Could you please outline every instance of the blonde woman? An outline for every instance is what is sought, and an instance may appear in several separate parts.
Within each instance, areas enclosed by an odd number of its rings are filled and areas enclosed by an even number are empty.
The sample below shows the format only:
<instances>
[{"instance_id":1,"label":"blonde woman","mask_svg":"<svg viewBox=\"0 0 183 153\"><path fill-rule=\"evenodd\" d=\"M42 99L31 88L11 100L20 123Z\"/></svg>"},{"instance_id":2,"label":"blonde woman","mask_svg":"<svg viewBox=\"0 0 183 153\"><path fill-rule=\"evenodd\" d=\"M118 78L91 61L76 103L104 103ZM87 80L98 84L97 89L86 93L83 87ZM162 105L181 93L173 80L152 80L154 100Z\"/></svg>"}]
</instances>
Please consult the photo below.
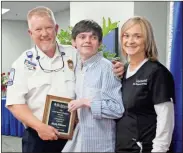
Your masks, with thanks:
<instances>
[{"instance_id":1,"label":"blonde woman","mask_svg":"<svg viewBox=\"0 0 183 153\"><path fill-rule=\"evenodd\" d=\"M125 73L122 80L122 94L125 111L123 117L118 120L116 125L117 129L116 142L116 152L132 152L136 153L141 152L168 152L171 141L174 125L174 107L173 103L174 99L174 83L173 78L171 74L165 66L164 66L158 61L157 56L158 54L152 28L150 23L146 19L142 17L133 17L126 21L123 25L121 29L121 41L122 51L123 55L127 58L128 62Z\"/></svg>"}]
</instances>

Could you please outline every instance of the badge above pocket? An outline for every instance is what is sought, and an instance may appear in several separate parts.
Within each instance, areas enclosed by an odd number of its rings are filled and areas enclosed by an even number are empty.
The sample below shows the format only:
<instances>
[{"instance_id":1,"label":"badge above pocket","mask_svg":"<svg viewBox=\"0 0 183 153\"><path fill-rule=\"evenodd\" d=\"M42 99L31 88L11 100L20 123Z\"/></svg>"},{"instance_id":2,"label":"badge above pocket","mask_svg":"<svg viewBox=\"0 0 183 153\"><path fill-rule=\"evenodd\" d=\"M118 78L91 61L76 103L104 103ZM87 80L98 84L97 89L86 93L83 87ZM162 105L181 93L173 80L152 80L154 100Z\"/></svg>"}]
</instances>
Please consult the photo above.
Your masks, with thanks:
<instances>
[{"instance_id":1,"label":"badge above pocket","mask_svg":"<svg viewBox=\"0 0 183 153\"><path fill-rule=\"evenodd\" d=\"M30 70L36 70L36 66L37 64L32 62L32 61L27 60L26 58L24 62L25 67L29 69Z\"/></svg>"}]
</instances>

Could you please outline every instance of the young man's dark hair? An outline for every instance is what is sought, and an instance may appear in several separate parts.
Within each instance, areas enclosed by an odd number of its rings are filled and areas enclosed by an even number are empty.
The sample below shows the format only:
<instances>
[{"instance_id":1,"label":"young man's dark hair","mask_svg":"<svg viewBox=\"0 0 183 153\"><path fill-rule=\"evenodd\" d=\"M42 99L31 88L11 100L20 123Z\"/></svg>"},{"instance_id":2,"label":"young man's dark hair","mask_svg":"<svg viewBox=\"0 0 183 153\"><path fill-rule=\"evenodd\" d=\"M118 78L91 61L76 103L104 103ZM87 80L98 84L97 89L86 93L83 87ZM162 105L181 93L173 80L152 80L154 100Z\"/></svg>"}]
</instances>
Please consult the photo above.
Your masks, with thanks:
<instances>
[{"instance_id":1,"label":"young man's dark hair","mask_svg":"<svg viewBox=\"0 0 183 153\"><path fill-rule=\"evenodd\" d=\"M72 30L72 39L75 40L77 35L80 33L85 32L93 32L94 35L98 36L99 42L102 42L102 36L103 38L102 30L101 26L99 24L92 20L82 20L76 24Z\"/></svg>"}]
</instances>

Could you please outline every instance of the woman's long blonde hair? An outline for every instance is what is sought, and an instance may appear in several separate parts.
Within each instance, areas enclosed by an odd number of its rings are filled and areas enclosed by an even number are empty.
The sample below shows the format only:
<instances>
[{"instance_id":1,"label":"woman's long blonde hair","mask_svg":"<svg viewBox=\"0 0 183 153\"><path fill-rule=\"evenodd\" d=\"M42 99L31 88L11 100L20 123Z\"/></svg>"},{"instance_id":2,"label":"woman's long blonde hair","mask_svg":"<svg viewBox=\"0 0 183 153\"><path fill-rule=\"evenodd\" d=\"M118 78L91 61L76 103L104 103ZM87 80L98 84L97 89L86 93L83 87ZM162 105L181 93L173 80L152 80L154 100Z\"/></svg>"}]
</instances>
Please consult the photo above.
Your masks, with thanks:
<instances>
[{"instance_id":1,"label":"woman's long blonde hair","mask_svg":"<svg viewBox=\"0 0 183 153\"><path fill-rule=\"evenodd\" d=\"M147 58L154 61L157 60L158 60L158 53L155 41L152 27L149 21L146 19L142 17L133 17L129 19L122 25L121 30L121 37L120 35L121 43L122 45L122 37L126 30L127 30L136 24L139 24L141 26L143 34L145 38L145 54L146 58ZM127 55L126 52L122 49L123 56L124 55L127 59Z\"/></svg>"}]
</instances>

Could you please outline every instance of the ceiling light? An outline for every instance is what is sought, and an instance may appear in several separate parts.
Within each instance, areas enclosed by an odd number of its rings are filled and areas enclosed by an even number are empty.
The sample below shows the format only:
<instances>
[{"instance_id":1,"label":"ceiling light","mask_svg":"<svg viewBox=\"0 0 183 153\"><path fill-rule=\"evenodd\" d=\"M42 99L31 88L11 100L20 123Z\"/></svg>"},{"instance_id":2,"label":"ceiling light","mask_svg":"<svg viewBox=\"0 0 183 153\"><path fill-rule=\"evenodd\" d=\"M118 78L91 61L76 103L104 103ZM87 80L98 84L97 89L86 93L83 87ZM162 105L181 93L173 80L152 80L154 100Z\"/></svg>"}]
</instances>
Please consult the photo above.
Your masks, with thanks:
<instances>
[{"instance_id":1,"label":"ceiling light","mask_svg":"<svg viewBox=\"0 0 183 153\"><path fill-rule=\"evenodd\" d=\"M11 9L6 9L2 8L2 14L4 14L10 10Z\"/></svg>"}]
</instances>

